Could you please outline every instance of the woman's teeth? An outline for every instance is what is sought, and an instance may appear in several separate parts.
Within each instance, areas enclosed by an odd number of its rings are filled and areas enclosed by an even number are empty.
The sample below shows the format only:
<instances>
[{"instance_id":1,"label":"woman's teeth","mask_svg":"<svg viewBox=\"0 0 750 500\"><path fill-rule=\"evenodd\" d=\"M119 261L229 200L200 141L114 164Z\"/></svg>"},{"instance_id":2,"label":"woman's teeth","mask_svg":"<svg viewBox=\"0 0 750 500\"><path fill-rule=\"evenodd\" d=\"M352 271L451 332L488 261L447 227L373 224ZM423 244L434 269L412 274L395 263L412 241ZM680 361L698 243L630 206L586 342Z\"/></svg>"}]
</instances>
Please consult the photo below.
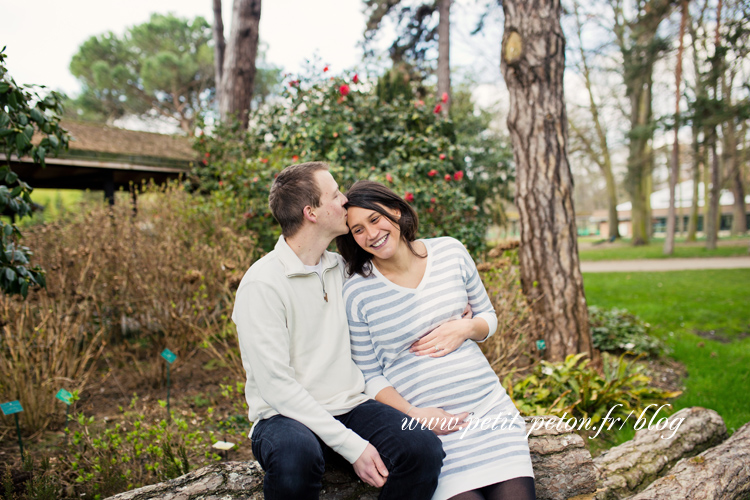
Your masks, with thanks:
<instances>
[{"instance_id":1,"label":"woman's teeth","mask_svg":"<svg viewBox=\"0 0 750 500\"><path fill-rule=\"evenodd\" d=\"M382 246L385 242L388 237L388 235L385 235L379 240L373 244L371 246L374 248L378 248Z\"/></svg>"}]
</instances>

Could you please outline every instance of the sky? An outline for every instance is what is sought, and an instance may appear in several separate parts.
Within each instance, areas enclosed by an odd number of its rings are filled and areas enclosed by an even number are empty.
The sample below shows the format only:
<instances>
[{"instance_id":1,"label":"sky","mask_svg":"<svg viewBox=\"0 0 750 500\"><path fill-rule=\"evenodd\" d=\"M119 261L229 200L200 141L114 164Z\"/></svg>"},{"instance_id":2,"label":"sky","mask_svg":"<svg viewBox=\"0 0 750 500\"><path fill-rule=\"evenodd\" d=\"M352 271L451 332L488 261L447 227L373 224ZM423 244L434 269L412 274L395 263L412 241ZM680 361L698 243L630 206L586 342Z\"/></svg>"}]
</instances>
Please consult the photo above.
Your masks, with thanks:
<instances>
[{"instance_id":1,"label":"sky","mask_svg":"<svg viewBox=\"0 0 750 500\"><path fill-rule=\"evenodd\" d=\"M0 0L0 48L6 45L6 63L11 75L20 84L37 83L75 96L81 88L68 69L70 61L80 45L89 37L111 31L121 36L129 26L146 22L152 12L171 13L189 19L199 15L213 23L212 0ZM300 71L306 59L318 56L336 73L362 65L362 49L359 44L363 37L365 22L362 0L266 0L262 3L260 38L267 47L265 60L290 72ZM468 70L477 78L491 82L499 77L499 30L489 30L486 38L469 36L476 15L476 2L472 0L457 0L452 10L452 66L455 71ZM232 0L223 0L224 36L229 37Z\"/></svg>"}]
</instances>

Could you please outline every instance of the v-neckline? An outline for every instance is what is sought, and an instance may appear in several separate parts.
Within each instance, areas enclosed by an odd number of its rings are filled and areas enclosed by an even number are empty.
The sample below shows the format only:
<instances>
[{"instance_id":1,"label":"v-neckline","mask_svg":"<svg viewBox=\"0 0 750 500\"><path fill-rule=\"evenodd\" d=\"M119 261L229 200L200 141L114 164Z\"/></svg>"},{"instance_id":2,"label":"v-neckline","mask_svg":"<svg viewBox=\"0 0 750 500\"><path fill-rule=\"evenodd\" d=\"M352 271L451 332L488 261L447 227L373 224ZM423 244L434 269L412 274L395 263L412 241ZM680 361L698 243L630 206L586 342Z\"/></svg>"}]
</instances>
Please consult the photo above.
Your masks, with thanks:
<instances>
[{"instance_id":1,"label":"v-neckline","mask_svg":"<svg viewBox=\"0 0 750 500\"><path fill-rule=\"evenodd\" d=\"M410 293L415 293L420 291L424 288L431 269L432 259L432 253L426 240L420 239L414 241L419 241L423 243L425 248L425 252L427 253L425 269L422 277L417 287L413 288L405 287L394 283L389 279L371 262L373 274L385 282L386 285L403 292Z\"/></svg>"}]
</instances>

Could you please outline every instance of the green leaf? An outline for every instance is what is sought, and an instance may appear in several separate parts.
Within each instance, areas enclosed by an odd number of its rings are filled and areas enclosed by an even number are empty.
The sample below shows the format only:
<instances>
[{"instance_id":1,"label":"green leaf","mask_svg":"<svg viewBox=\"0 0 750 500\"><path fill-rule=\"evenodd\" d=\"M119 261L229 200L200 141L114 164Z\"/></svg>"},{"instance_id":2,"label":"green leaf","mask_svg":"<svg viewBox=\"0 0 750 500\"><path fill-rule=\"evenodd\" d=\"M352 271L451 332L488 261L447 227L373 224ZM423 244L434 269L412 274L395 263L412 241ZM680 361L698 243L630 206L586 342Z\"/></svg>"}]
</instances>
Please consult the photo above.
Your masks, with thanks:
<instances>
[{"instance_id":1,"label":"green leaf","mask_svg":"<svg viewBox=\"0 0 750 500\"><path fill-rule=\"evenodd\" d=\"M8 184L12 184L16 182L18 178L18 175L12 171L8 171L5 176L5 182ZM18 196L16 195L10 195L13 196Z\"/></svg>"},{"instance_id":2,"label":"green leaf","mask_svg":"<svg viewBox=\"0 0 750 500\"><path fill-rule=\"evenodd\" d=\"M45 122L45 118L43 114L37 109L35 108L30 111L31 118L36 122L41 125Z\"/></svg>"},{"instance_id":3,"label":"green leaf","mask_svg":"<svg viewBox=\"0 0 750 500\"><path fill-rule=\"evenodd\" d=\"M6 93L10 88L10 84L9 84L5 82L0 82L0 93Z\"/></svg>"},{"instance_id":4,"label":"green leaf","mask_svg":"<svg viewBox=\"0 0 750 500\"><path fill-rule=\"evenodd\" d=\"M5 224L3 227L3 232L4 232L6 236L11 236L13 232L13 228L12 225L8 224Z\"/></svg>"},{"instance_id":5,"label":"green leaf","mask_svg":"<svg viewBox=\"0 0 750 500\"><path fill-rule=\"evenodd\" d=\"M12 268L8 267L6 268L5 269L5 275L7 279L7 280L12 282L16 278L16 274L14 270Z\"/></svg>"},{"instance_id":6,"label":"green leaf","mask_svg":"<svg viewBox=\"0 0 750 500\"><path fill-rule=\"evenodd\" d=\"M29 140L25 134L21 133L16 135L16 153L21 157L25 152L29 145Z\"/></svg>"}]
</instances>

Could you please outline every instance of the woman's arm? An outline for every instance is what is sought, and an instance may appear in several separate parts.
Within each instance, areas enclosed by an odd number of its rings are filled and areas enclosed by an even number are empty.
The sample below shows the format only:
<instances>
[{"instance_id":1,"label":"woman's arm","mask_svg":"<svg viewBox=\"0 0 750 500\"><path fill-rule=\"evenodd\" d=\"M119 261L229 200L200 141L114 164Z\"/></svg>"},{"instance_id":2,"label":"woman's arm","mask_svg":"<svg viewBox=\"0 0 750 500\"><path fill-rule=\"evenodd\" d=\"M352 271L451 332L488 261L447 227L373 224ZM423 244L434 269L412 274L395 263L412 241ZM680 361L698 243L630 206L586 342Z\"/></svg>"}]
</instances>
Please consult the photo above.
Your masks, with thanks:
<instances>
[{"instance_id":1,"label":"woman's arm","mask_svg":"<svg viewBox=\"0 0 750 500\"><path fill-rule=\"evenodd\" d=\"M439 408L432 407L424 408L420 408L412 405L406 400L391 386L383 389L376 395L375 399L380 402L388 405L400 411L431 430L438 435L446 435L461 429L467 424L466 420L470 414L465 412L457 415L453 415Z\"/></svg>"},{"instance_id":2,"label":"woman's arm","mask_svg":"<svg viewBox=\"0 0 750 500\"><path fill-rule=\"evenodd\" d=\"M420 339L411 346L410 351L417 355L430 355L434 357L441 357L457 349L467 340L481 341L487 338L489 333L490 328L487 321L483 318L478 318L453 320L445 323Z\"/></svg>"}]
</instances>

